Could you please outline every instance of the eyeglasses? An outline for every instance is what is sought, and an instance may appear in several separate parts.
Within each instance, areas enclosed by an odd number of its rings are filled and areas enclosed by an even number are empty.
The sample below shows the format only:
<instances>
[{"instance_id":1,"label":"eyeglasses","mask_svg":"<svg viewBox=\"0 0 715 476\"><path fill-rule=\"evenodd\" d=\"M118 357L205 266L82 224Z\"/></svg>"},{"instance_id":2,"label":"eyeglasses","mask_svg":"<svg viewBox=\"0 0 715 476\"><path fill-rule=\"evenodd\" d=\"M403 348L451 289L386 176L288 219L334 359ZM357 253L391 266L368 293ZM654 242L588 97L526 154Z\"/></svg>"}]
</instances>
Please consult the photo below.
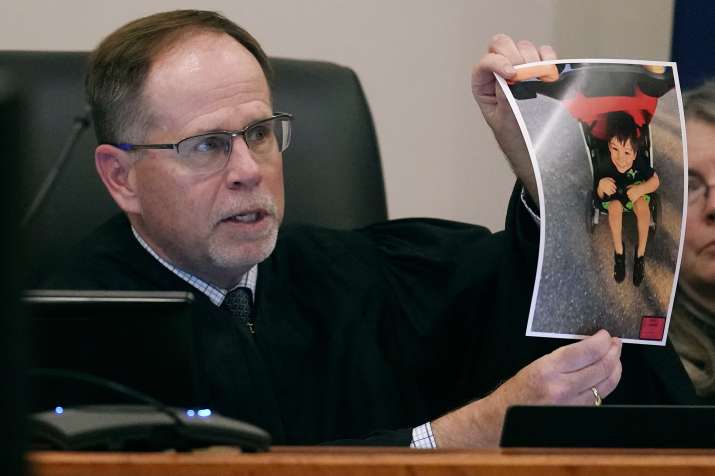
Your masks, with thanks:
<instances>
[{"instance_id":1,"label":"eyeglasses","mask_svg":"<svg viewBox=\"0 0 715 476\"><path fill-rule=\"evenodd\" d=\"M258 159L272 157L276 154L285 151L290 144L291 138L293 115L285 113L274 113L271 117L253 123L240 130L234 131L215 131L186 138L175 144L137 144L119 143L113 145L125 151L132 151L146 149L175 149L177 159L187 167L194 171L202 173L209 173L217 171L223 168L227 162L232 152L234 138L241 136L249 149Z\"/></svg>"},{"instance_id":2,"label":"eyeglasses","mask_svg":"<svg viewBox=\"0 0 715 476\"><path fill-rule=\"evenodd\" d=\"M715 188L715 184L707 184L700 175L693 173L688 173L688 204L692 206L708 198L710 188Z\"/></svg>"}]
</instances>

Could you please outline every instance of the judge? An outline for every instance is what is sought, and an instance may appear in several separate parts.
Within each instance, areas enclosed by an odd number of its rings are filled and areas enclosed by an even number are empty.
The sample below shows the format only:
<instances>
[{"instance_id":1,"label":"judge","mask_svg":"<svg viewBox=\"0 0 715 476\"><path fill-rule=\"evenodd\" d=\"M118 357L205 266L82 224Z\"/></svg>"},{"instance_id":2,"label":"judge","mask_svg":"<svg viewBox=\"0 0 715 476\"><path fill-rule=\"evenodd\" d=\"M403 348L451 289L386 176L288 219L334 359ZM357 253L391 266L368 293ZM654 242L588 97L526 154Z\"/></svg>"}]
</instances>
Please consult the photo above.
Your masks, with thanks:
<instances>
[{"instance_id":1,"label":"judge","mask_svg":"<svg viewBox=\"0 0 715 476\"><path fill-rule=\"evenodd\" d=\"M97 173L123 213L93 232L46 285L54 287L131 290L191 290L197 296L195 329L205 401L219 413L254 423L269 431L277 444L310 444L331 441L435 447L497 445L508 404L594 404L609 396L621 379L621 341L603 331L574 344L528 341L522 336L531 296L538 246L538 213L535 182L524 143L511 110L495 82L494 73L510 78L516 64L556 58L552 49L497 34L472 72L472 93L518 177L504 232L492 233L482 227L438 220L397 220L346 233L307 226L280 229L284 206L281 152L291 144L292 116L273 110L269 85L270 65L259 44L244 30L215 12L184 10L157 14L131 22L108 36L92 54L86 85L99 143L95 155ZM650 400L664 401L649 371L635 372L632 385Z\"/></svg>"}]
</instances>

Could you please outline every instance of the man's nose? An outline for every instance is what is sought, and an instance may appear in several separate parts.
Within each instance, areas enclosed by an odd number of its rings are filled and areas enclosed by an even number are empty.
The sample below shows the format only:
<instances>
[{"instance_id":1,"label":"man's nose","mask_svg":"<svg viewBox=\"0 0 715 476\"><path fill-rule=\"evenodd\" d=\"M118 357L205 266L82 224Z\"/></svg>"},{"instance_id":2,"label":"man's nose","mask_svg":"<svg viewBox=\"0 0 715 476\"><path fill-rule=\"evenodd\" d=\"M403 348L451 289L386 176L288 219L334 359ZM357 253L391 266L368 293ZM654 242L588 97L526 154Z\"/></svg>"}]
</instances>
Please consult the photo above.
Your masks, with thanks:
<instances>
[{"instance_id":1,"label":"man's nose","mask_svg":"<svg viewBox=\"0 0 715 476\"><path fill-rule=\"evenodd\" d=\"M260 165L248 147L242 136L232 137L233 141L232 147L227 164L226 179L230 187L253 187L259 184L262 178L262 174Z\"/></svg>"}]
</instances>

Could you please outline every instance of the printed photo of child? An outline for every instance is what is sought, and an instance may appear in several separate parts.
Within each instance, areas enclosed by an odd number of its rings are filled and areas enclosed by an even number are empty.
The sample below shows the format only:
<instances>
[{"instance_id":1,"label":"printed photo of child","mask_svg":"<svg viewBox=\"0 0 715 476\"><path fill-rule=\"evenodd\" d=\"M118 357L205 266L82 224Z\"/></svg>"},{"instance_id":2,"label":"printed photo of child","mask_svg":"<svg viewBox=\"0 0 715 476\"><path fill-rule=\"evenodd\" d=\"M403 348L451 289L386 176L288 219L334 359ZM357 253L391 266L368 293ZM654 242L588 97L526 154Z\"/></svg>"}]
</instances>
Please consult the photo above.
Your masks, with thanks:
<instances>
[{"instance_id":1,"label":"printed photo of child","mask_svg":"<svg viewBox=\"0 0 715 476\"><path fill-rule=\"evenodd\" d=\"M682 109L676 71L672 63L634 62L623 60L566 60L522 66L518 71L517 78L502 86L516 115L530 153L539 189L541 227L540 254L527 335L544 337L581 338L603 328L627 342L664 345L673 298L683 232L686 156L683 143Z\"/></svg>"}]
</instances>

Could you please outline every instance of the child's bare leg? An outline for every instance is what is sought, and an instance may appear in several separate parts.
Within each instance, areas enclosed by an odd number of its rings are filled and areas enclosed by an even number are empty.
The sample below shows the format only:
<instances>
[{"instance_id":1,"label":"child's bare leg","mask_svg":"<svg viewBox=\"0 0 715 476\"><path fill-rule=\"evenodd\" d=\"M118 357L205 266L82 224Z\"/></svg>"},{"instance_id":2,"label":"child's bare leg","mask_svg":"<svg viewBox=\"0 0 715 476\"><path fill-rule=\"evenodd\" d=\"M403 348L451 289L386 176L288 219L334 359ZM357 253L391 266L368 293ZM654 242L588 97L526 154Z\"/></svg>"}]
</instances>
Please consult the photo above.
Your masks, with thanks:
<instances>
[{"instance_id":1,"label":"child's bare leg","mask_svg":"<svg viewBox=\"0 0 715 476\"><path fill-rule=\"evenodd\" d=\"M609 202L608 209L608 220L615 252L620 255L624 253L622 239L622 219L623 207L619 200L613 200Z\"/></svg>"},{"instance_id":2,"label":"child's bare leg","mask_svg":"<svg viewBox=\"0 0 715 476\"><path fill-rule=\"evenodd\" d=\"M648 203L642 196L634 204L634 212L636 216L638 235L638 241L637 256L639 257L644 256L648 239L648 232L651 219L651 215Z\"/></svg>"}]
</instances>

